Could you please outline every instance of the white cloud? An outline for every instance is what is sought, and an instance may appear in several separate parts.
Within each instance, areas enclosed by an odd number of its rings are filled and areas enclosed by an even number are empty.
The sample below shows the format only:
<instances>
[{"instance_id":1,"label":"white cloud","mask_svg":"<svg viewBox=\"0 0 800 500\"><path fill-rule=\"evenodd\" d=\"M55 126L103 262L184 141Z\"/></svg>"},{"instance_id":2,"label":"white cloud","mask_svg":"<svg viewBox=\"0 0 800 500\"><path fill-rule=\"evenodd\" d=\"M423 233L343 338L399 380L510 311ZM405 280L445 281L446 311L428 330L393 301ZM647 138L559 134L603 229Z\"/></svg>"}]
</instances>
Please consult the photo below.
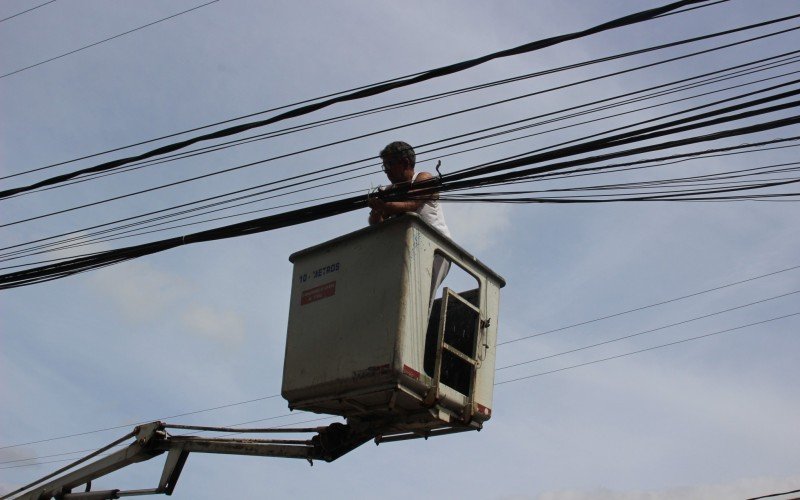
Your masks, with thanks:
<instances>
[{"instance_id":1,"label":"white cloud","mask_svg":"<svg viewBox=\"0 0 800 500\"><path fill-rule=\"evenodd\" d=\"M205 306L191 306L183 312L181 319L182 324L190 331L214 340L221 341L229 345L237 344L244 340L245 334L244 321L242 317L231 310L219 310Z\"/></svg>"},{"instance_id":2,"label":"white cloud","mask_svg":"<svg viewBox=\"0 0 800 500\"><path fill-rule=\"evenodd\" d=\"M108 270L95 273L91 276L90 281L94 288L109 300L130 320L139 321L151 320L163 314L181 296L187 292L187 284L177 275L162 271L145 261L138 261L115 266Z\"/></svg>"},{"instance_id":3,"label":"white cloud","mask_svg":"<svg viewBox=\"0 0 800 500\"><path fill-rule=\"evenodd\" d=\"M244 321L241 316L232 310L202 303L203 296L194 285L177 274L161 270L144 260L117 266L108 272L100 272L91 277L91 284L128 319L137 322L165 321L170 318L178 318L180 326L189 334L194 336L198 335L211 340L223 342L229 346L240 342L245 338Z\"/></svg>"},{"instance_id":4,"label":"white cloud","mask_svg":"<svg viewBox=\"0 0 800 500\"><path fill-rule=\"evenodd\" d=\"M454 239L470 252L478 253L488 250L498 241L499 237L510 225L509 215L511 207L501 204L494 204L444 203L446 221Z\"/></svg>"}]
</instances>

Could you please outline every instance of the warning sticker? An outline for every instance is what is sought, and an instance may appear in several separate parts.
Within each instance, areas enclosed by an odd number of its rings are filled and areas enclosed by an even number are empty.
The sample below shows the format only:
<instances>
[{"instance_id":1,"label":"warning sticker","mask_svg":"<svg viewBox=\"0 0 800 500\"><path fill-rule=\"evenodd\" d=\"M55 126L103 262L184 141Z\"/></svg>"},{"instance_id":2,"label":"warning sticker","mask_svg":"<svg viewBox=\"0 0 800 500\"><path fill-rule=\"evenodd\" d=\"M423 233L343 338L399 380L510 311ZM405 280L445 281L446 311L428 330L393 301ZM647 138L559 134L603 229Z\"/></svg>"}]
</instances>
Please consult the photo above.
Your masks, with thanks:
<instances>
[{"instance_id":1,"label":"warning sticker","mask_svg":"<svg viewBox=\"0 0 800 500\"><path fill-rule=\"evenodd\" d=\"M301 295L300 305L302 306L335 295L336 282L334 281L303 291Z\"/></svg>"}]
</instances>

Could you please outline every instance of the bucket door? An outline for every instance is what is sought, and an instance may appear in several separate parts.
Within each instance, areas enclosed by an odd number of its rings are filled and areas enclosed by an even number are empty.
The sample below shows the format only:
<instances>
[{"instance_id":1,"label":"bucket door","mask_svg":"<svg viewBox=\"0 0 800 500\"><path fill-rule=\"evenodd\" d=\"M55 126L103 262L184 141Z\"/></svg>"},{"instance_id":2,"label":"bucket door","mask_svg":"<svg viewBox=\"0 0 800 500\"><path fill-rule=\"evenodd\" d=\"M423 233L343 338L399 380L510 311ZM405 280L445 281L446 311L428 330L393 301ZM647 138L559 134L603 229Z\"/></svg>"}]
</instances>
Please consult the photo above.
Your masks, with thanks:
<instances>
[{"instance_id":1,"label":"bucket door","mask_svg":"<svg viewBox=\"0 0 800 500\"><path fill-rule=\"evenodd\" d=\"M468 300L445 286L441 301L438 330L435 347L432 387L426 398L427 403L433 405L439 399L439 388L441 383L466 396L468 401L463 414L465 421L471 420L474 405L474 389L479 362L477 358L481 325L480 310Z\"/></svg>"}]
</instances>

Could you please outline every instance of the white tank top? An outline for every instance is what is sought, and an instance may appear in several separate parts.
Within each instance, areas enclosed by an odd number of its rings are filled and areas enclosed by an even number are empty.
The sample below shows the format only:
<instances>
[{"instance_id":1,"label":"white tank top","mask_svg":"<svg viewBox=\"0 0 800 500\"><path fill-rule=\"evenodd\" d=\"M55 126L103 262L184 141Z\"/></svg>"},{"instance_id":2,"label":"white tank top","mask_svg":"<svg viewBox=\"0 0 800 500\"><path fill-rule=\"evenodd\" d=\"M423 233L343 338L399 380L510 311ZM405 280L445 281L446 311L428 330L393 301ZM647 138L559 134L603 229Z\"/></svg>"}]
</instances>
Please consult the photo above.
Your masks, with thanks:
<instances>
[{"instance_id":1,"label":"white tank top","mask_svg":"<svg viewBox=\"0 0 800 500\"><path fill-rule=\"evenodd\" d=\"M442 209L438 200L432 199L425 202L416 212L423 220L431 225L445 235L451 237L449 230L446 224ZM412 179L411 184L413 184L420 172L417 172Z\"/></svg>"}]
</instances>

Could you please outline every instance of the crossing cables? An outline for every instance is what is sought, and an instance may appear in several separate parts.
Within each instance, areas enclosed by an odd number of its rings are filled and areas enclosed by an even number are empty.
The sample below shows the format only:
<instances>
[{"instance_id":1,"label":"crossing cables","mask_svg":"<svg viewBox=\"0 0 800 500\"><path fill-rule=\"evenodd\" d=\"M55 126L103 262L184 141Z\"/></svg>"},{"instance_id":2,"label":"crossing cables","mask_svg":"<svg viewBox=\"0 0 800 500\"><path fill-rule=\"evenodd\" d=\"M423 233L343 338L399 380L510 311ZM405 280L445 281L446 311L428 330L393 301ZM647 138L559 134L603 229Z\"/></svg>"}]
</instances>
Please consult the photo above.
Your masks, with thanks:
<instances>
[{"instance_id":1,"label":"crossing cables","mask_svg":"<svg viewBox=\"0 0 800 500\"><path fill-rule=\"evenodd\" d=\"M45 179L32 184L0 191L0 199L42 187L57 184L84 175L110 170L128 164L179 150L196 143L225 137L316 111L337 103L361 99L425 81L463 71L495 59L513 56L534 51L601 32L650 20L658 16L690 5L706 3L710 0L681 0L666 5L632 14L580 31L543 39L512 48L435 69L403 79L380 84L290 110L266 119L234 126L160 147L138 155L119 159Z\"/></svg>"}]
</instances>

